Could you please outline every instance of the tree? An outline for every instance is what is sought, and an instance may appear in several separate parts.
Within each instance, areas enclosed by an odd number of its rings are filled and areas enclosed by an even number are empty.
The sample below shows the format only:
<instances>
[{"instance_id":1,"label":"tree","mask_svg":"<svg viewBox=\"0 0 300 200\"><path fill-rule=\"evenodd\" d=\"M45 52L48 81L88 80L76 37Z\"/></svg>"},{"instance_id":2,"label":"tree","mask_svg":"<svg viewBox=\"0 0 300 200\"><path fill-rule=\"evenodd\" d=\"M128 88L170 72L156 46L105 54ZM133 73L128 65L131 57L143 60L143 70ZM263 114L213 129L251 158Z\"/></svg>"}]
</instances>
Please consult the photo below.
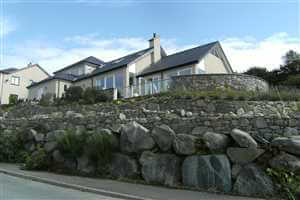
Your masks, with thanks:
<instances>
[{"instance_id":1,"label":"tree","mask_svg":"<svg viewBox=\"0 0 300 200\"><path fill-rule=\"evenodd\" d=\"M258 67L253 67L249 68L245 73L244 71L244 74L256 76L262 78L266 80L268 80L269 74L268 70L266 68Z\"/></svg>"},{"instance_id":2,"label":"tree","mask_svg":"<svg viewBox=\"0 0 300 200\"><path fill-rule=\"evenodd\" d=\"M300 58L300 54L293 50L289 50L282 58L284 62L285 66L286 65L298 60L299 62Z\"/></svg>"}]
</instances>

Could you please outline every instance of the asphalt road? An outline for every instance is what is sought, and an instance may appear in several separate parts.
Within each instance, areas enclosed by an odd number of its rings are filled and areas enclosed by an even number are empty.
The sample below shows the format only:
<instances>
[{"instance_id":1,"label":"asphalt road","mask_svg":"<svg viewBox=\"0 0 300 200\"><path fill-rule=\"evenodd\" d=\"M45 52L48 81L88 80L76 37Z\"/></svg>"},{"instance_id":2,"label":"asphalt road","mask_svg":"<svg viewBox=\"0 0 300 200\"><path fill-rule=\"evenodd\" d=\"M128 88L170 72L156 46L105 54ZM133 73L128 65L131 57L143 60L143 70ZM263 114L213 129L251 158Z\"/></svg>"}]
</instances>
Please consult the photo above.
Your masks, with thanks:
<instances>
[{"instance_id":1,"label":"asphalt road","mask_svg":"<svg viewBox=\"0 0 300 200\"><path fill-rule=\"evenodd\" d=\"M0 200L122 200L120 199L112 198L85 192L81 192L76 190L68 189L51 185L46 184L32 181L11 176L0 173Z\"/></svg>"}]
</instances>

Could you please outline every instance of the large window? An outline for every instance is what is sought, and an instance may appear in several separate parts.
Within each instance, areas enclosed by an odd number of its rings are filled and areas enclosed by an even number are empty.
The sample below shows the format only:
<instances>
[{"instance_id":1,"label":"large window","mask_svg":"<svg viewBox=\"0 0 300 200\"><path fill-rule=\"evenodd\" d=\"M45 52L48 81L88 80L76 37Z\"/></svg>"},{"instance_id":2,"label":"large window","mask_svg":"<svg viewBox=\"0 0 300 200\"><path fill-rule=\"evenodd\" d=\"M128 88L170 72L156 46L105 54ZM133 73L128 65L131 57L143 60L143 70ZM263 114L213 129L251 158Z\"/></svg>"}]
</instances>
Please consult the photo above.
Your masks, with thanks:
<instances>
[{"instance_id":1,"label":"large window","mask_svg":"<svg viewBox=\"0 0 300 200\"><path fill-rule=\"evenodd\" d=\"M106 79L106 89L113 88L114 88L114 77L112 74L111 76L107 76Z\"/></svg>"},{"instance_id":2,"label":"large window","mask_svg":"<svg viewBox=\"0 0 300 200\"><path fill-rule=\"evenodd\" d=\"M121 72L117 73L115 75L115 87L120 89L123 88L124 88L124 82L125 78L123 73Z\"/></svg>"},{"instance_id":3,"label":"large window","mask_svg":"<svg viewBox=\"0 0 300 200\"><path fill-rule=\"evenodd\" d=\"M105 81L104 76L103 78L97 79L96 82L96 88L101 89L105 89Z\"/></svg>"},{"instance_id":4,"label":"large window","mask_svg":"<svg viewBox=\"0 0 300 200\"><path fill-rule=\"evenodd\" d=\"M160 91L160 82L161 84L160 80L160 76L154 76L152 80L153 85L152 83L153 89L153 93L159 93Z\"/></svg>"},{"instance_id":5,"label":"large window","mask_svg":"<svg viewBox=\"0 0 300 200\"><path fill-rule=\"evenodd\" d=\"M12 76L11 79L11 83L12 85L16 85L19 86L20 84L20 77L14 76Z\"/></svg>"}]
</instances>

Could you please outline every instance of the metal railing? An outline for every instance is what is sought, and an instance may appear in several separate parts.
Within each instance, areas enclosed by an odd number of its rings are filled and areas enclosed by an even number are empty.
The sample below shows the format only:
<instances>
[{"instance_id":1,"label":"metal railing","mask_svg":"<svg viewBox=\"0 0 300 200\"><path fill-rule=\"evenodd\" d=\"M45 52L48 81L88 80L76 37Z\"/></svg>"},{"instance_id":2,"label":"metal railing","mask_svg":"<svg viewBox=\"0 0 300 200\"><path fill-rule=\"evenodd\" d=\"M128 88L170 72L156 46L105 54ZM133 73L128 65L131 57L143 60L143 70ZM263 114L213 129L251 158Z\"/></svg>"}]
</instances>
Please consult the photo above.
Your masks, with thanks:
<instances>
[{"instance_id":1,"label":"metal railing","mask_svg":"<svg viewBox=\"0 0 300 200\"><path fill-rule=\"evenodd\" d=\"M122 88L117 88L118 96L118 98L129 98L133 97L149 95L164 92L169 90L171 85L171 79L166 79L164 80L159 80L147 81L146 83L142 83L137 85L133 85L128 87Z\"/></svg>"}]
</instances>

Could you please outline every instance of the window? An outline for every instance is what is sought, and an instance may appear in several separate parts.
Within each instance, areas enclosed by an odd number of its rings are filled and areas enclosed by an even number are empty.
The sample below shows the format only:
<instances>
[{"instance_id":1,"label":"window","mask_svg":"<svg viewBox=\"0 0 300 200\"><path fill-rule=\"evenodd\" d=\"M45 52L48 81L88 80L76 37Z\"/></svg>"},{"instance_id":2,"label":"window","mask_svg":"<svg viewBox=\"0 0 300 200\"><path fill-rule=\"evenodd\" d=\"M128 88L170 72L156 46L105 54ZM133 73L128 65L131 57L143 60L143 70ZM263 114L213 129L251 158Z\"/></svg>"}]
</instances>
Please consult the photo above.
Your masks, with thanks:
<instances>
[{"instance_id":1,"label":"window","mask_svg":"<svg viewBox=\"0 0 300 200\"><path fill-rule=\"evenodd\" d=\"M124 88L124 76L122 72L118 72L120 73L116 73L115 76L115 87L117 88L121 88L119 89Z\"/></svg>"},{"instance_id":2,"label":"window","mask_svg":"<svg viewBox=\"0 0 300 200\"><path fill-rule=\"evenodd\" d=\"M192 68L188 68L186 69L185 69L178 71L178 75L188 75L192 74Z\"/></svg>"},{"instance_id":3,"label":"window","mask_svg":"<svg viewBox=\"0 0 300 200\"><path fill-rule=\"evenodd\" d=\"M84 68L82 67L78 69L78 75L80 75L84 74Z\"/></svg>"},{"instance_id":4,"label":"window","mask_svg":"<svg viewBox=\"0 0 300 200\"><path fill-rule=\"evenodd\" d=\"M96 82L96 88L99 89L105 89L105 79L103 78L99 78L101 79L97 79Z\"/></svg>"},{"instance_id":5,"label":"window","mask_svg":"<svg viewBox=\"0 0 300 200\"><path fill-rule=\"evenodd\" d=\"M106 79L106 89L113 88L114 88L114 76L107 76Z\"/></svg>"},{"instance_id":6,"label":"window","mask_svg":"<svg viewBox=\"0 0 300 200\"><path fill-rule=\"evenodd\" d=\"M18 85L16 86L20 85L20 77L14 76L12 76L11 81L12 86L13 85Z\"/></svg>"},{"instance_id":7,"label":"window","mask_svg":"<svg viewBox=\"0 0 300 200\"><path fill-rule=\"evenodd\" d=\"M159 93L160 91L160 77L158 76L154 76L152 80L153 86L152 84L153 88L153 93Z\"/></svg>"},{"instance_id":8,"label":"window","mask_svg":"<svg viewBox=\"0 0 300 200\"><path fill-rule=\"evenodd\" d=\"M67 85L64 85L64 91L68 90L67 89Z\"/></svg>"}]
</instances>

